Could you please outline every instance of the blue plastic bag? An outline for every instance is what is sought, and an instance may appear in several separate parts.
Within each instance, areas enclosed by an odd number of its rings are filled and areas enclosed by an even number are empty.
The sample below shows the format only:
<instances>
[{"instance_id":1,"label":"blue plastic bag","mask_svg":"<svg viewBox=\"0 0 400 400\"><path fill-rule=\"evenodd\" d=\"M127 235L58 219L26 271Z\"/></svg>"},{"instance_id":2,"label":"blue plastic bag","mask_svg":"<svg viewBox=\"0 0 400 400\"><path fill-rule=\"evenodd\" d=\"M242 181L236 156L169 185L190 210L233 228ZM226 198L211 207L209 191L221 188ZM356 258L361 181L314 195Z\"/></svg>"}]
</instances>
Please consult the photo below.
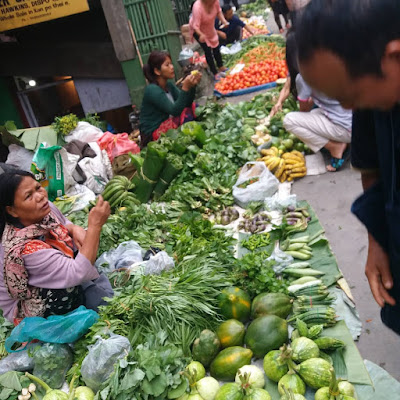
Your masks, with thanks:
<instances>
[{"instance_id":1,"label":"blue plastic bag","mask_svg":"<svg viewBox=\"0 0 400 400\"><path fill-rule=\"evenodd\" d=\"M36 317L30 317L24 318L20 324L14 328L10 335L5 342L5 347L8 353L15 352L12 348L14 344L23 343L28 343L35 339L49 343L57 343L62 344L74 342L87 333L90 327L98 320L99 316L95 311L86 309L83 305L68 314L49 316L48 318ZM26 346L15 351L22 351Z\"/></svg>"}]
</instances>

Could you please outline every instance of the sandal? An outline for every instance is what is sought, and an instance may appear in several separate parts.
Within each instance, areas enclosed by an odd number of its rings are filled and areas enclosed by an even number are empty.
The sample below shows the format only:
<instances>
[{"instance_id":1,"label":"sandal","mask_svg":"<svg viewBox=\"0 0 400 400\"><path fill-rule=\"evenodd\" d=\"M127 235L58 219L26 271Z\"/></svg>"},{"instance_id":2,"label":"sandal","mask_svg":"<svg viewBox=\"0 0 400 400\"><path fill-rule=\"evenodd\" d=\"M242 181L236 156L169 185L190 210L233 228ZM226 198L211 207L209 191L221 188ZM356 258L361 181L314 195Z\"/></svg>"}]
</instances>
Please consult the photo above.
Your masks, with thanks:
<instances>
[{"instance_id":1,"label":"sandal","mask_svg":"<svg viewBox=\"0 0 400 400\"><path fill-rule=\"evenodd\" d=\"M348 147L343 154L342 158L339 159L339 158L332 157L330 161L330 166L336 170L333 171L329 171L331 172L335 172L339 171L347 159L349 158L350 154L350 150Z\"/></svg>"}]
</instances>

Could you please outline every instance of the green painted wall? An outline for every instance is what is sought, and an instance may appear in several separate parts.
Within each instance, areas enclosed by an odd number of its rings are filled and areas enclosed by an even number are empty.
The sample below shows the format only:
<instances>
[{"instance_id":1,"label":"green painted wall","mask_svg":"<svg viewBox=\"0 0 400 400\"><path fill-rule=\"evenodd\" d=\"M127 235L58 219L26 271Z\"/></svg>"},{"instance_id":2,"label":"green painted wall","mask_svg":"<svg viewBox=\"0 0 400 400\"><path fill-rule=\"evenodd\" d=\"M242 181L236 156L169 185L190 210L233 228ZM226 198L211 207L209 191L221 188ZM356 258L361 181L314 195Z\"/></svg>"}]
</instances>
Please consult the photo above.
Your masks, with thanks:
<instances>
[{"instance_id":1,"label":"green painted wall","mask_svg":"<svg viewBox=\"0 0 400 400\"><path fill-rule=\"evenodd\" d=\"M169 52L175 67L176 72L180 71L177 61L181 48L181 44L174 13L172 9L172 2L164 0L123 0L128 18L131 22L144 63L146 63L149 54L154 50L165 50ZM140 107L142 101L146 83L138 57L134 59L127 61L121 63L122 67L128 86L133 104Z\"/></svg>"},{"instance_id":2,"label":"green painted wall","mask_svg":"<svg viewBox=\"0 0 400 400\"><path fill-rule=\"evenodd\" d=\"M12 121L16 124L17 128L24 128L22 121L19 114L18 110L15 105L13 99L7 86L5 78L0 78L0 125L4 125L5 121Z\"/></svg>"}]
</instances>

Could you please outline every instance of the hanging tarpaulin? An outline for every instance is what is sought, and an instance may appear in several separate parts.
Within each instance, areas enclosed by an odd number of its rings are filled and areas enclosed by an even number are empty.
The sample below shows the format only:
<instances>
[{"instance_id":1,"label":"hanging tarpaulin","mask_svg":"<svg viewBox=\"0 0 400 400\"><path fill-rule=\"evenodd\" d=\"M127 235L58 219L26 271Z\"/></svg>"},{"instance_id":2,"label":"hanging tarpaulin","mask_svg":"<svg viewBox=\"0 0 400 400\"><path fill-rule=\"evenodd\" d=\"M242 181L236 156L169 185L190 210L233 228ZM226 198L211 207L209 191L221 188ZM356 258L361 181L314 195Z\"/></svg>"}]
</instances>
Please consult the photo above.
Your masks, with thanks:
<instances>
[{"instance_id":1,"label":"hanging tarpaulin","mask_svg":"<svg viewBox=\"0 0 400 400\"><path fill-rule=\"evenodd\" d=\"M6 31L47 21L56 19L75 14L84 12L89 10L89 6L87 0L0 0L0 32Z\"/></svg>"}]
</instances>

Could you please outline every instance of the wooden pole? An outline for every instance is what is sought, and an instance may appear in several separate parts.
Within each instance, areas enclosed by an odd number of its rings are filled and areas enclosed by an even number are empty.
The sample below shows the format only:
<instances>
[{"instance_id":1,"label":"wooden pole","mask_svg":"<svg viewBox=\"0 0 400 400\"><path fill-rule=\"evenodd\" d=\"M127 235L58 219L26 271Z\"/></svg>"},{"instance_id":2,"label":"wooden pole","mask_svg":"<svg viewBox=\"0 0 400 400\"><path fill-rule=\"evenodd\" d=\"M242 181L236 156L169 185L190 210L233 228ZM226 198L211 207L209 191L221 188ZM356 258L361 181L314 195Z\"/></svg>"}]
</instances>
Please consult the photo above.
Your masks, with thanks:
<instances>
[{"instance_id":1,"label":"wooden pole","mask_svg":"<svg viewBox=\"0 0 400 400\"><path fill-rule=\"evenodd\" d=\"M136 51L138 55L140 64L143 69L143 62L142 58L137 42L135 34L130 20L128 20L130 30L131 34L135 47Z\"/></svg>"}]
</instances>

